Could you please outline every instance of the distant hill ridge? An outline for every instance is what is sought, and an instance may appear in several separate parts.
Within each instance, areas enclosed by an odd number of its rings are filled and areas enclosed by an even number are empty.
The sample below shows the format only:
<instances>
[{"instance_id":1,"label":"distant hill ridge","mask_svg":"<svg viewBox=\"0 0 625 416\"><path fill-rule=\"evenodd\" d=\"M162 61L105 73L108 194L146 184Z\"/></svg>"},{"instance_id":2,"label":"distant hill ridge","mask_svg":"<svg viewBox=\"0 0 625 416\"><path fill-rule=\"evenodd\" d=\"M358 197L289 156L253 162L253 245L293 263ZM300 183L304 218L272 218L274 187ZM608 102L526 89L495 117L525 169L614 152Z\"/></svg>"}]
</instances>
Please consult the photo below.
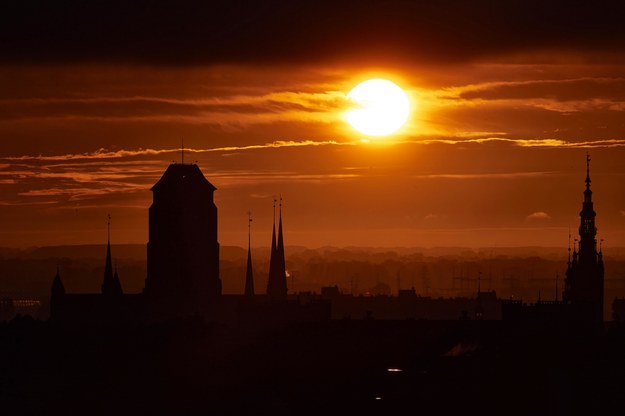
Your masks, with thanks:
<instances>
[{"instance_id":1,"label":"distant hill ridge","mask_svg":"<svg viewBox=\"0 0 625 416\"><path fill-rule=\"evenodd\" d=\"M545 247L533 246L511 247L483 247L479 248L459 247L360 247L354 246L342 247L326 246L315 248L309 248L301 246L286 246L287 255L320 256L328 255L335 257L341 253L350 254L364 254L368 253L383 254L389 254L394 253L399 256L403 256L419 254L429 257L439 257L454 256L472 258L491 258L499 256L514 257L538 257L554 259L566 258L567 252L566 247ZM36 247L24 249L0 247L0 257L7 258L38 259L63 258L74 259L99 259L104 258L106 251L106 244L89 244L85 245L65 245ZM112 244L114 258L146 261L147 252L145 244ZM235 246L221 246L220 255L221 260L235 261L244 259L247 253L246 248ZM625 259L625 247L609 247L604 250L605 256L615 259ZM268 256L270 251L268 247L253 248L253 255Z\"/></svg>"}]
</instances>

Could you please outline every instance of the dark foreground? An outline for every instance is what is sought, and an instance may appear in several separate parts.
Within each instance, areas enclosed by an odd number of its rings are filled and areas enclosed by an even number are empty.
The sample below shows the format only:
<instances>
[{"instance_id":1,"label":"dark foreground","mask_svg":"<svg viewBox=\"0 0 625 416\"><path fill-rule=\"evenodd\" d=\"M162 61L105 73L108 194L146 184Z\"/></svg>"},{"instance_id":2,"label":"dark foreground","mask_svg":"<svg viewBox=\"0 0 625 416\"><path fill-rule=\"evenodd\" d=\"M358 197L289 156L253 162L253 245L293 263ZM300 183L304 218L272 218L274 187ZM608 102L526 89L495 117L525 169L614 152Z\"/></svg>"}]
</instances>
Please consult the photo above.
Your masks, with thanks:
<instances>
[{"instance_id":1,"label":"dark foreground","mask_svg":"<svg viewBox=\"0 0 625 416\"><path fill-rule=\"evenodd\" d=\"M125 415L162 414L267 414L278 415L323 414L393 414L397 412L416 414L477 414L486 415L577 414L620 414L625 407L625 328L612 327L593 333L575 333L555 327L547 328L505 326L502 322L452 321L338 321L299 324L270 329L246 328L226 328L194 321L167 325L120 328L64 328L23 317L0 325L0 403L3 414Z\"/></svg>"}]
</instances>

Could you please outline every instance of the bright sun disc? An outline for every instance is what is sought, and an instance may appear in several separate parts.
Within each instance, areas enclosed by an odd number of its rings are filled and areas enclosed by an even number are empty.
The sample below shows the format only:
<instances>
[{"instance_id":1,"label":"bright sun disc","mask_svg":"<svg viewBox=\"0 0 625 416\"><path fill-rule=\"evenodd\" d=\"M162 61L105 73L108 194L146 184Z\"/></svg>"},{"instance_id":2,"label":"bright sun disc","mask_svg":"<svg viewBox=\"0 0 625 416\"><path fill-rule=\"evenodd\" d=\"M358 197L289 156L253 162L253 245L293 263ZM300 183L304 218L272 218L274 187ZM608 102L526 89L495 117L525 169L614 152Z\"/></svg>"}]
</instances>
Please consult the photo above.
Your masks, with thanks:
<instances>
[{"instance_id":1,"label":"bright sun disc","mask_svg":"<svg viewBox=\"0 0 625 416\"><path fill-rule=\"evenodd\" d=\"M410 111L410 102L406 93L398 86L390 81L382 79L370 79L359 84L351 90L347 97L356 107L346 112L345 116L350 125L365 135L374 136L381 136L388 135L398 130L407 121Z\"/></svg>"}]
</instances>

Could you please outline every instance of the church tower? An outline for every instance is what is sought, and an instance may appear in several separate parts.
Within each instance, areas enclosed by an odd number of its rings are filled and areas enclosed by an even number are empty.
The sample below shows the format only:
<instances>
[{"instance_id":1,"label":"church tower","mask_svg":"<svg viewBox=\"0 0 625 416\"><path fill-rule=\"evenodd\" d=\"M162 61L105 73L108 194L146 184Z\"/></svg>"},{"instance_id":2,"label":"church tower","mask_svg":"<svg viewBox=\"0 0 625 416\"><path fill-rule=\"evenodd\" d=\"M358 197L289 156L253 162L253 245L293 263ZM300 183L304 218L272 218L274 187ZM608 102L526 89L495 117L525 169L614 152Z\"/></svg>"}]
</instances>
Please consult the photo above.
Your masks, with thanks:
<instances>
[{"instance_id":1,"label":"church tower","mask_svg":"<svg viewBox=\"0 0 625 416\"><path fill-rule=\"evenodd\" d=\"M577 248L574 244L573 258L568 260L565 282L565 287L562 300L572 305L581 313L584 320L595 322L603 322L604 284L604 267L601 247L597 250L595 218L596 214L593 207L590 173L590 157L587 153L586 159L587 171L582 209L580 212L579 241Z\"/></svg>"},{"instance_id":2,"label":"church tower","mask_svg":"<svg viewBox=\"0 0 625 416\"><path fill-rule=\"evenodd\" d=\"M209 310L223 290L219 273L219 244L217 236L218 227L217 208L214 202L213 195L216 189L205 177L196 164L174 163L169 166L161 178L151 189L153 193L153 202L149 209L149 239L147 247L147 275L144 293L157 313L174 316L198 313L202 314Z\"/></svg>"},{"instance_id":3,"label":"church tower","mask_svg":"<svg viewBox=\"0 0 625 416\"><path fill-rule=\"evenodd\" d=\"M287 295L286 268L283 236L282 215L282 198L280 198L279 218L278 237L276 244L275 215L275 199L274 202L274 218L272 236L272 242L269 274L267 290L267 295L273 299L286 299Z\"/></svg>"}]
</instances>

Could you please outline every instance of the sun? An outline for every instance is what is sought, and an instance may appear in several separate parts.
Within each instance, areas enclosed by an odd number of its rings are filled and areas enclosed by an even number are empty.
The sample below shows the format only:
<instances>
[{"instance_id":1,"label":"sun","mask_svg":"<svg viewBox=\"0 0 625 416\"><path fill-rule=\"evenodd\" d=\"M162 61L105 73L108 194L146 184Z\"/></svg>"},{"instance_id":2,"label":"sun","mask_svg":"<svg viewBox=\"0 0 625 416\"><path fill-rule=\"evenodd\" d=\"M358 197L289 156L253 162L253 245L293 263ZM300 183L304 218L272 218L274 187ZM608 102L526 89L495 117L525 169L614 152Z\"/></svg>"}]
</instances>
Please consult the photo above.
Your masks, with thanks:
<instances>
[{"instance_id":1,"label":"sun","mask_svg":"<svg viewBox=\"0 0 625 416\"><path fill-rule=\"evenodd\" d=\"M348 93L347 97L353 103L354 107L346 112L345 117L349 124L361 133L370 136L385 136L393 133L405 124L410 113L410 102L406 93L394 83L388 80L376 78L367 80L359 84Z\"/></svg>"}]
</instances>

